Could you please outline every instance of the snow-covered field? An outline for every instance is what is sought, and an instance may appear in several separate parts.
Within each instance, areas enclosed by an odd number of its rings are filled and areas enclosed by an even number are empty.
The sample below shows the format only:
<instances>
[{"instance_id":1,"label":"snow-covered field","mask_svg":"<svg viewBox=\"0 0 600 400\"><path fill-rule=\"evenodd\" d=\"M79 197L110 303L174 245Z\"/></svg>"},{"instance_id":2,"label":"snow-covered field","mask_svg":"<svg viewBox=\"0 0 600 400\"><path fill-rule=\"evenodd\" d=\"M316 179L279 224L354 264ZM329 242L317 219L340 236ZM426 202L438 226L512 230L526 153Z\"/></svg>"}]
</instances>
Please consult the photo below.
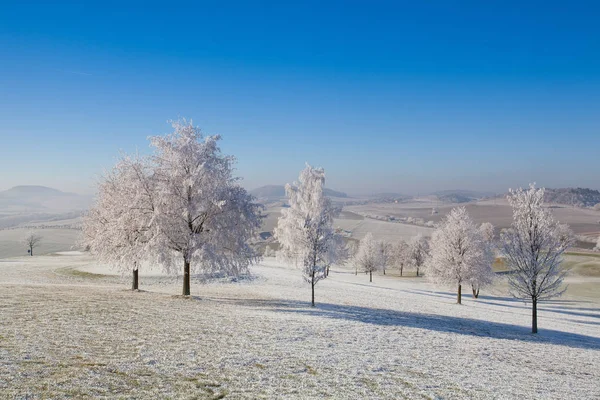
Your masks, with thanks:
<instances>
[{"instance_id":1,"label":"snow-covered field","mask_svg":"<svg viewBox=\"0 0 600 400\"><path fill-rule=\"evenodd\" d=\"M309 307L310 288L303 283L299 272L269 259L253 269L254 276L234 281L223 279L192 281L192 299L179 297L181 278L142 275L139 292L128 292L129 277L109 276L89 272L108 272L87 255L76 253L0 260L0 399L118 398L302 398L557 399L597 399L600 395L600 299L569 296L543 305L540 310L540 335L529 334L530 308L506 296L501 284L474 300L464 292L463 306L457 306L451 290L434 288L421 278L401 278L376 275L371 285L365 275L338 268L317 286L317 308Z\"/></svg>"}]
</instances>

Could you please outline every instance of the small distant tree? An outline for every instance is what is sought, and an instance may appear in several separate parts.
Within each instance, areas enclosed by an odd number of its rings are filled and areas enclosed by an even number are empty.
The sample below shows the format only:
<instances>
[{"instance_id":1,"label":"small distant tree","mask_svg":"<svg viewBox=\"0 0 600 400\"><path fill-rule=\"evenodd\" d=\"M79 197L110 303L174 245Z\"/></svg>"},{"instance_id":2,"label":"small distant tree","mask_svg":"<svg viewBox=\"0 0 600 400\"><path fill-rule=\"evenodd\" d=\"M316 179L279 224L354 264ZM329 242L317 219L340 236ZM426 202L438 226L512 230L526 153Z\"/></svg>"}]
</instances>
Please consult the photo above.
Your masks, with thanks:
<instances>
[{"instance_id":1,"label":"small distant tree","mask_svg":"<svg viewBox=\"0 0 600 400\"><path fill-rule=\"evenodd\" d=\"M346 261L354 264L355 270L355 275L357 275L358 271L358 265L356 262L356 258L358 251L359 246L357 241L353 240L349 240L346 245L346 251L347 257Z\"/></svg>"},{"instance_id":2,"label":"small distant tree","mask_svg":"<svg viewBox=\"0 0 600 400\"><path fill-rule=\"evenodd\" d=\"M30 256L33 256L33 252L34 248L38 247L40 244L42 240L42 236L38 234L35 232L29 232L23 239L23 244L25 244L28 248Z\"/></svg>"},{"instance_id":3,"label":"small distant tree","mask_svg":"<svg viewBox=\"0 0 600 400\"><path fill-rule=\"evenodd\" d=\"M82 229L82 247L88 248L92 255L123 273L132 271L132 290L139 290L139 268L143 260L147 259L150 251L149 244L156 230L153 224L155 210L156 194L155 180L153 179L151 167L146 159L123 156L111 171L104 176L98 186L98 194L95 202L83 218Z\"/></svg>"},{"instance_id":4,"label":"small distant tree","mask_svg":"<svg viewBox=\"0 0 600 400\"><path fill-rule=\"evenodd\" d=\"M298 182L292 185L288 184L285 189L288 200L289 208L282 208L282 214L274 231L274 235L281 245L280 255L284 260L301 266L304 278L311 286L311 305L315 307L315 285L322 279L326 277L328 266L338 261L341 253L339 249L343 244L340 237L333 228L333 220L339 211L332 204L330 199L324 195L325 171L321 168L314 168L307 164L305 169L301 171Z\"/></svg>"},{"instance_id":5,"label":"small distant tree","mask_svg":"<svg viewBox=\"0 0 600 400\"><path fill-rule=\"evenodd\" d=\"M493 255L488 244L484 239L482 233L472 221L464 207L453 208L445 218L438 229L432 234L430 257L427 264L427 278L439 283L457 285L457 303L462 304L462 284L470 282L473 286L485 284L491 272L491 265L493 261Z\"/></svg>"},{"instance_id":6,"label":"small distant tree","mask_svg":"<svg viewBox=\"0 0 600 400\"><path fill-rule=\"evenodd\" d=\"M400 241L396 243L392 250L393 260L393 265L400 270L400 276L403 276L403 270L405 266L409 263L409 246L404 240L400 240Z\"/></svg>"},{"instance_id":7,"label":"small distant tree","mask_svg":"<svg viewBox=\"0 0 600 400\"><path fill-rule=\"evenodd\" d=\"M544 189L536 189L533 183L528 190L519 189L515 191L511 190L507 198L513 210L513 222L510 229L505 230L501 235L502 243L502 251L511 273L507 275L512 296L532 303L532 333L537 333L537 306L538 302L562 295L566 289L561 286L567 271L561 268L562 256L565 251L571 244L569 240L565 240L564 229L560 227L551 214L543 205Z\"/></svg>"},{"instance_id":8,"label":"small distant tree","mask_svg":"<svg viewBox=\"0 0 600 400\"><path fill-rule=\"evenodd\" d=\"M419 277L419 270L424 266L427 259L429 255L429 243L427 239L420 234L412 238L409 244L408 255L409 265L416 269L416 276Z\"/></svg>"},{"instance_id":9,"label":"small distant tree","mask_svg":"<svg viewBox=\"0 0 600 400\"><path fill-rule=\"evenodd\" d=\"M381 256L381 251L380 244L374 239L372 234L368 233L360 242L358 252L356 258L356 262L359 267L369 275L369 281L372 282L372 274L378 269L381 264L380 258Z\"/></svg>"},{"instance_id":10,"label":"small distant tree","mask_svg":"<svg viewBox=\"0 0 600 400\"><path fill-rule=\"evenodd\" d=\"M390 243L384 241L380 241L379 244L380 257L380 261L381 269L384 276L386 273L386 268L392 263L393 257L393 249Z\"/></svg>"}]
</instances>

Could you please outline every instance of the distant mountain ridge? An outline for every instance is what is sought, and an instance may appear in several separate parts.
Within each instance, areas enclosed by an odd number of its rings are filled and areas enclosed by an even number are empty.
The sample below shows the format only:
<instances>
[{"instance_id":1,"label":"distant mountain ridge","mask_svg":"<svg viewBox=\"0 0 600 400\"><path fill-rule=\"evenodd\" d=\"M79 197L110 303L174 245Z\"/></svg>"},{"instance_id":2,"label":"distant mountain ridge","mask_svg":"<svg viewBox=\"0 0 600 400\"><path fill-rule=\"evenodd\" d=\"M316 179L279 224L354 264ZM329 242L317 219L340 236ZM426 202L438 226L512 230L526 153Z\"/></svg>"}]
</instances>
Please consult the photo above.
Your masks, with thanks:
<instances>
[{"instance_id":1,"label":"distant mountain ridge","mask_svg":"<svg viewBox=\"0 0 600 400\"><path fill-rule=\"evenodd\" d=\"M569 205L581 207L592 207L600 203L600 191L587 188L556 188L558 189L546 188L544 196L544 202L551 203Z\"/></svg>"},{"instance_id":2,"label":"distant mountain ridge","mask_svg":"<svg viewBox=\"0 0 600 400\"><path fill-rule=\"evenodd\" d=\"M279 199L285 197L285 185L267 185L252 190L248 193L259 199ZM346 193L326 188L324 188L324 194L329 197L343 198L347 198L348 196Z\"/></svg>"},{"instance_id":3,"label":"distant mountain ridge","mask_svg":"<svg viewBox=\"0 0 600 400\"><path fill-rule=\"evenodd\" d=\"M91 203L92 196L84 196L73 193L64 192L50 187L31 185L21 185L0 192L0 211L13 212L61 212L87 209Z\"/></svg>"}]
</instances>

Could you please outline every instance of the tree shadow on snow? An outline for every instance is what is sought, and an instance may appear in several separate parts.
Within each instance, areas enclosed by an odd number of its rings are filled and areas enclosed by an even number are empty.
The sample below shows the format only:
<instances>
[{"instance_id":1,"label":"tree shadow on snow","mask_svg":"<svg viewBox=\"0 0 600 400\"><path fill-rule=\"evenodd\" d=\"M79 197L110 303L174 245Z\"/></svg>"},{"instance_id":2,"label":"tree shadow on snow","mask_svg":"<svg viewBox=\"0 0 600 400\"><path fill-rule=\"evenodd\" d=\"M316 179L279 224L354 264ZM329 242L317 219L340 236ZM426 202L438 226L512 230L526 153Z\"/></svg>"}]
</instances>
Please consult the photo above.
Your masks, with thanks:
<instances>
[{"instance_id":1,"label":"tree shadow on snow","mask_svg":"<svg viewBox=\"0 0 600 400\"><path fill-rule=\"evenodd\" d=\"M372 308L325 303L318 303L316 307L310 307L310 303L301 301L289 301L278 299L273 300L255 299L220 299L214 298L210 300L230 303L234 303L245 306L270 309L275 312L289 313L358 322L383 326L400 326L425 329L441 332L445 332L477 337L487 337L495 339L517 340L526 342L567 346L575 348L600 350L600 338L573 333L545 329L541 329L537 335L531 334L529 327L444 315L437 315L398 311L387 309Z\"/></svg>"}]
</instances>

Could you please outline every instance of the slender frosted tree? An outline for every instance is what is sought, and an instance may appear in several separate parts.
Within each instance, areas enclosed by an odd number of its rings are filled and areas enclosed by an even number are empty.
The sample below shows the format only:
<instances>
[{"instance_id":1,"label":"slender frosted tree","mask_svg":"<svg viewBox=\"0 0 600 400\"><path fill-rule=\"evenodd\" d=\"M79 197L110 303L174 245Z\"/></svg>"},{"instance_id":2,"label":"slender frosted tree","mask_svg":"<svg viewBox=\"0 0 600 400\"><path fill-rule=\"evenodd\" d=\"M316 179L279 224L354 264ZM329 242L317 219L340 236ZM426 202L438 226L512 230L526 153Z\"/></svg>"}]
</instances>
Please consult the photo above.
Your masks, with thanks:
<instances>
[{"instance_id":1,"label":"slender frosted tree","mask_svg":"<svg viewBox=\"0 0 600 400\"><path fill-rule=\"evenodd\" d=\"M473 296L474 298L478 298L481 288L492 284L495 278L492 266L495 259L494 253L495 246L494 242L495 238L495 228L490 222L484 222L479 226L479 230L482 236L484 243L487 247L486 251L489 251L489 265L483 265L476 271L477 273L470 279Z\"/></svg>"},{"instance_id":2,"label":"slender frosted tree","mask_svg":"<svg viewBox=\"0 0 600 400\"><path fill-rule=\"evenodd\" d=\"M369 281L372 282L372 276L373 272L377 271L381 264L381 248L379 242L375 240L371 233L368 233L360 242L355 262L361 270L369 274Z\"/></svg>"},{"instance_id":3,"label":"slender frosted tree","mask_svg":"<svg viewBox=\"0 0 600 400\"><path fill-rule=\"evenodd\" d=\"M491 266L493 259L493 254L481 231L473 222L464 207L459 207L451 210L437 229L433 233L430 245L430 257L427 264L427 277L437 283L453 285L457 288L457 303L462 304L462 285L469 283L473 285L481 285L485 283L487 278L491 273Z\"/></svg>"},{"instance_id":4,"label":"slender frosted tree","mask_svg":"<svg viewBox=\"0 0 600 400\"><path fill-rule=\"evenodd\" d=\"M400 276L403 276L403 272L404 268L409 262L409 246L407 242L403 240L398 241L393 247L392 251L393 265L400 270Z\"/></svg>"},{"instance_id":5,"label":"slender frosted tree","mask_svg":"<svg viewBox=\"0 0 600 400\"><path fill-rule=\"evenodd\" d=\"M418 278L420 269L424 266L426 261L429 256L429 243L427 239L420 234L413 237L409 243L408 254L408 261L410 266L416 270L416 275Z\"/></svg>"},{"instance_id":6,"label":"slender frosted tree","mask_svg":"<svg viewBox=\"0 0 600 400\"><path fill-rule=\"evenodd\" d=\"M89 211L84 215L82 229L82 246L88 248L93 255L103 262L123 273L132 271L132 290L139 290L139 267L143 260L147 259L150 250L149 244L156 231L154 227L156 189L152 169L147 159L124 156L100 181L95 202Z\"/></svg>"},{"instance_id":7,"label":"slender frosted tree","mask_svg":"<svg viewBox=\"0 0 600 400\"><path fill-rule=\"evenodd\" d=\"M393 258L393 248L391 244L385 241L378 242L380 254L380 266L382 271L385 276L386 273L386 268L391 265Z\"/></svg>"},{"instance_id":8,"label":"slender frosted tree","mask_svg":"<svg viewBox=\"0 0 600 400\"><path fill-rule=\"evenodd\" d=\"M502 251L509 269L508 280L511 293L514 297L532 302L532 333L537 333L537 306L539 302L562 295L566 289L562 284L567 271L560 267L564 251L571 245L571 241L549 211L543 206L544 189L536 189L533 183L528 190L518 189L509 193L508 200L513 210L513 222L511 228L504 231L501 236L502 242Z\"/></svg>"},{"instance_id":9,"label":"slender frosted tree","mask_svg":"<svg viewBox=\"0 0 600 400\"><path fill-rule=\"evenodd\" d=\"M301 171L298 182L286 185L286 191L289 207L283 209L274 233L281 246L279 255L284 261L289 262L301 267L304 279L311 285L311 305L315 306L315 287L318 282L326 277L328 266L338 262L341 253L340 249L343 244L342 240L333 228L333 220L339 211L324 194L325 172L322 168L314 168L307 164L305 169Z\"/></svg>"},{"instance_id":10,"label":"slender frosted tree","mask_svg":"<svg viewBox=\"0 0 600 400\"><path fill-rule=\"evenodd\" d=\"M358 265L356 262L356 258L358 251L359 245L357 241L353 240L349 240L346 245L346 251L347 257L346 262L354 264L355 271L355 275L359 274L358 273Z\"/></svg>"},{"instance_id":11,"label":"slender frosted tree","mask_svg":"<svg viewBox=\"0 0 600 400\"><path fill-rule=\"evenodd\" d=\"M258 259L258 255L249 244L249 240L257 235L262 222L261 207L239 184L239 179L233 176L234 157L223 155L218 146L219 136L203 136L199 128L184 120L173 123L174 132L170 135L151 137L150 142L155 151L152 158L157 189L156 209L154 222L157 232L152 241L153 251L156 255L156 259L169 272L174 272L183 264L183 295L190 295L190 274L199 272L222 273L233 277L247 271L248 266Z\"/></svg>"},{"instance_id":12,"label":"slender frosted tree","mask_svg":"<svg viewBox=\"0 0 600 400\"><path fill-rule=\"evenodd\" d=\"M28 248L30 256L33 256L33 252L34 248L38 247L42 240L42 239L41 235L40 235L35 232L29 232L23 239L22 241Z\"/></svg>"}]
</instances>

